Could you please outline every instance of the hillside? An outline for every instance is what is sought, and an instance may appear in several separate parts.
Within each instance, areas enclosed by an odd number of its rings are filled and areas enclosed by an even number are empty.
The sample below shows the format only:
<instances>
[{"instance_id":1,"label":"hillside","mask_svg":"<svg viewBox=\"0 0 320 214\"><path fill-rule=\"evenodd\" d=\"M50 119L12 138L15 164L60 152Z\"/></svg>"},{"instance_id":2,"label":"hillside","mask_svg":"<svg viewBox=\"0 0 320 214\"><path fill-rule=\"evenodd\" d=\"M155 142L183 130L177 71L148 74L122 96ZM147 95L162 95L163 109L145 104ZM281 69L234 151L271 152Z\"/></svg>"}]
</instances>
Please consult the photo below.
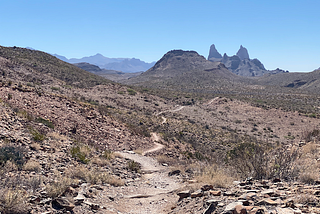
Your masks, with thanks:
<instances>
[{"instance_id":1,"label":"hillside","mask_svg":"<svg viewBox=\"0 0 320 214\"><path fill-rule=\"evenodd\" d=\"M50 55L43 52L28 49L24 48L12 47L4 47L0 46L0 55L2 63L5 67L3 69L3 75L20 80L36 83L44 83L45 79L55 78L65 82L64 84L79 87L88 87L101 84L107 83L110 81L103 79L96 75L94 75L75 66L62 61Z\"/></svg>"},{"instance_id":2,"label":"hillside","mask_svg":"<svg viewBox=\"0 0 320 214\"><path fill-rule=\"evenodd\" d=\"M234 204L241 205L241 210L252 213L288 211L310 213L319 211L318 187L320 166L318 166L320 133L319 128L319 97L298 88L284 87L279 84L267 85L266 78L247 78L233 74L221 62L211 62L193 51L170 51L151 68L140 76L131 79L136 86L127 86L109 81L41 52L18 48L1 48L0 77L0 212L5 213L156 213L229 213L237 210ZM99 69L93 65L81 64L97 73Z\"/></svg>"}]
</instances>

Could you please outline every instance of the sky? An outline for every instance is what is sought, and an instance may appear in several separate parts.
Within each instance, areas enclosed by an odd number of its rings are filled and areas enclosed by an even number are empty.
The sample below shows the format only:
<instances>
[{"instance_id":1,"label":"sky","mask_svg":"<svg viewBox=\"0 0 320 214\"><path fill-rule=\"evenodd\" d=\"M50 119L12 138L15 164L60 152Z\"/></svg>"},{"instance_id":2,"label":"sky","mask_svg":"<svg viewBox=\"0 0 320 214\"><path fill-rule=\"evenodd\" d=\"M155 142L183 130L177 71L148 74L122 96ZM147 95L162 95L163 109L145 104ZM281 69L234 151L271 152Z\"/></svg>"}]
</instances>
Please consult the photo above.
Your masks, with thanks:
<instances>
[{"instance_id":1,"label":"sky","mask_svg":"<svg viewBox=\"0 0 320 214\"><path fill-rule=\"evenodd\" d=\"M211 43L215 45L220 54L235 55L241 44L248 49L250 58L258 58L268 70L279 68L291 71L312 71L320 66L320 17L319 12L320 0L176 0L51 0L0 0L0 46L31 47L35 49L64 56L68 58L78 58L94 55L98 53L111 58L137 58L147 62L157 61L167 52L174 49L193 50L207 58Z\"/></svg>"}]
</instances>

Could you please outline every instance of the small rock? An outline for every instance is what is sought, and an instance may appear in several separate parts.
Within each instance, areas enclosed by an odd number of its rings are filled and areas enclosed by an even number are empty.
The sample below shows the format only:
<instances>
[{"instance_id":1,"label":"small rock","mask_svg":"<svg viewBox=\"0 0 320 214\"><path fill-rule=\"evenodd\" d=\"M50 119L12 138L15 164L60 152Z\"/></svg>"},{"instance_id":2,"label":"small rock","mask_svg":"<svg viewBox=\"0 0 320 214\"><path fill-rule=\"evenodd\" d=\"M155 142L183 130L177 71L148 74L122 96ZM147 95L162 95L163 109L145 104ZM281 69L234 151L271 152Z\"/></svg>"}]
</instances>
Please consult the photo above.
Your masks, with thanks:
<instances>
[{"instance_id":1,"label":"small rock","mask_svg":"<svg viewBox=\"0 0 320 214\"><path fill-rule=\"evenodd\" d=\"M221 195L221 191L220 190L216 191L210 190L212 191L209 191L211 195L216 196L220 196Z\"/></svg>"},{"instance_id":2,"label":"small rock","mask_svg":"<svg viewBox=\"0 0 320 214\"><path fill-rule=\"evenodd\" d=\"M52 202L52 205L57 207L61 209L65 208L68 211L70 211L76 206L70 202L65 198L56 198L58 199L54 199Z\"/></svg>"},{"instance_id":3,"label":"small rock","mask_svg":"<svg viewBox=\"0 0 320 214\"><path fill-rule=\"evenodd\" d=\"M191 198L194 198L203 196L203 192L201 189L196 191L192 193L191 194Z\"/></svg>"},{"instance_id":4,"label":"small rock","mask_svg":"<svg viewBox=\"0 0 320 214\"><path fill-rule=\"evenodd\" d=\"M170 176L177 175L178 175L182 172L179 170L175 170L170 172L167 174Z\"/></svg>"},{"instance_id":5,"label":"small rock","mask_svg":"<svg viewBox=\"0 0 320 214\"><path fill-rule=\"evenodd\" d=\"M234 211L233 209L233 214L247 214L247 212L246 208L241 205L236 205Z\"/></svg>"},{"instance_id":6,"label":"small rock","mask_svg":"<svg viewBox=\"0 0 320 214\"><path fill-rule=\"evenodd\" d=\"M85 204L89 205L91 209L96 210L97 210L101 207L100 206L99 204L96 204L86 201Z\"/></svg>"},{"instance_id":7,"label":"small rock","mask_svg":"<svg viewBox=\"0 0 320 214\"><path fill-rule=\"evenodd\" d=\"M182 191L177 194L180 198L179 200L184 199L182 198L186 198L190 196L190 190L185 190L187 191Z\"/></svg>"},{"instance_id":8,"label":"small rock","mask_svg":"<svg viewBox=\"0 0 320 214\"><path fill-rule=\"evenodd\" d=\"M237 205L241 205L242 207L242 202L235 202L228 204L225 209L225 212L229 212L234 210Z\"/></svg>"},{"instance_id":9,"label":"small rock","mask_svg":"<svg viewBox=\"0 0 320 214\"><path fill-rule=\"evenodd\" d=\"M211 185L205 185L201 187L201 190L204 191L212 190L213 188L213 186Z\"/></svg>"}]
</instances>

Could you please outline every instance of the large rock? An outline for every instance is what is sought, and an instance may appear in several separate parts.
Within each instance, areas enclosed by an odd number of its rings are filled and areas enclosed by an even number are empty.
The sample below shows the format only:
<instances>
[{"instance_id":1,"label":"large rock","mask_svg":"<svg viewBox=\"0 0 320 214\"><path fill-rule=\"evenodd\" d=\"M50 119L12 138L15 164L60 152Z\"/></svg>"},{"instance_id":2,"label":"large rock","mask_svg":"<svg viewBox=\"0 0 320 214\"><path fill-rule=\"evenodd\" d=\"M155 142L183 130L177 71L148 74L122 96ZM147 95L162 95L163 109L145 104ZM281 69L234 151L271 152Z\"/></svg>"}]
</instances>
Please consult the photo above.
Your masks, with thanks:
<instances>
[{"instance_id":1,"label":"large rock","mask_svg":"<svg viewBox=\"0 0 320 214\"><path fill-rule=\"evenodd\" d=\"M245 48L241 45L239 50L238 51L236 55L242 60L246 59L250 59L249 56L247 49Z\"/></svg>"},{"instance_id":2,"label":"large rock","mask_svg":"<svg viewBox=\"0 0 320 214\"><path fill-rule=\"evenodd\" d=\"M213 43L210 47L209 56L208 55L208 60L215 61L220 61L222 59L222 55L217 51L214 44Z\"/></svg>"},{"instance_id":3,"label":"large rock","mask_svg":"<svg viewBox=\"0 0 320 214\"><path fill-rule=\"evenodd\" d=\"M56 207L60 209L66 209L67 211L71 211L75 206L74 204L70 202L65 198L56 198L58 199L54 199L52 202L53 207Z\"/></svg>"}]
</instances>

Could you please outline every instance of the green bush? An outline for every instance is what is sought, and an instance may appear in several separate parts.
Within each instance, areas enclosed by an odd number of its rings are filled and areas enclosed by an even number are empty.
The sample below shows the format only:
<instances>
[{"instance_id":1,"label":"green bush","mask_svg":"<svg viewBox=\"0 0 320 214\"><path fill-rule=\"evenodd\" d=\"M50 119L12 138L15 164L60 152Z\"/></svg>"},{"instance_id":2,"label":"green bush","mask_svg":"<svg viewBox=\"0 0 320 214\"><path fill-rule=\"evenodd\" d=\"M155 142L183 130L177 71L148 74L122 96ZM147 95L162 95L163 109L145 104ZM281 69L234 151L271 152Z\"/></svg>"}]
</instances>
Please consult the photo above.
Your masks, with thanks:
<instances>
[{"instance_id":1,"label":"green bush","mask_svg":"<svg viewBox=\"0 0 320 214\"><path fill-rule=\"evenodd\" d=\"M41 117L38 117L35 121L43 124L50 128L54 129L54 127L53 123L49 120L45 119Z\"/></svg>"},{"instance_id":2,"label":"green bush","mask_svg":"<svg viewBox=\"0 0 320 214\"><path fill-rule=\"evenodd\" d=\"M38 130L31 128L30 127L30 132L32 136L35 141L40 142L44 141L46 139L45 135L40 133Z\"/></svg>"},{"instance_id":3,"label":"green bush","mask_svg":"<svg viewBox=\"0 0 320 214\"><path fill-rule=\"evenodd\" d=\"M134 172L140 173L141 169L141 165L139 163L132 160L128 162L128 169L132 170L130 171L136 171Z\"/></svg>"},{"instance_id":4,"label":"green bush","mask_svg":"<svg viewBox=\"0 0 320 214\"><path fill-rule=\"evenodd\" d=\"M0 165L3 166L5 165L7 161L11 161L17 165L19 169L21 169L25 161L23 152L21 148L12 146L6 146L8 147L4 147L0 148Z\"/></svg>"},{"instance_id":5,"label":"green bush","mask_svg":"<svg viewBox=\"0 0 320 214\"><path fill-rule=\"evenodd\" d=\"M89 148L86 146L81 146L77 145L79 146L75 146L70 149L71 156L81 162L85 164L89 163L90 160L88 158L88 154Z\"/></svg>"},{"instance_id":6,"label":"green bush","mask_svg":"<svg viewBox=\"0 0 320 214\"><path fill-rule=\"evenodd\" d=\"M137 92L132 89L128 88L127 91L129 95L136 95Z\"/></svg>"}]
</instances>

